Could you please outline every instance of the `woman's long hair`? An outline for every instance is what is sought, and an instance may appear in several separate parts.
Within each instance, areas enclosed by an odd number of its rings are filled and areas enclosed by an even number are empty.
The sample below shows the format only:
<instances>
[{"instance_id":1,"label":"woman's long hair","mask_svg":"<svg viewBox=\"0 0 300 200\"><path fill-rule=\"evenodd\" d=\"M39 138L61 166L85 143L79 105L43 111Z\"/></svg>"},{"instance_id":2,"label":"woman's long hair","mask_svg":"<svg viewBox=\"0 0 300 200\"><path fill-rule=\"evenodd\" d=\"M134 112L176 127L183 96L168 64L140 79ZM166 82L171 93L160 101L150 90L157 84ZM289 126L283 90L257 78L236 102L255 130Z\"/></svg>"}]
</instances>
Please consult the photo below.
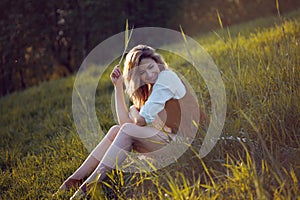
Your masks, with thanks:
<instances>
[{"instance_id":1,"label":"woman's long hair","mask_svg":"<svg viewBox=\"0 0 300 200\"><path fill-rule=\"evenodd\" d=\"M138 71L138 67L142 59L146 58L150 58L154 60L158 65L160 72L168 68L167 64L159 54L154 51L156 50L149 46L145 45L138 45L129 51L126 57L124 64L123 77L124 75L124 81L126 88L125 92L127 93L135 106L139 109L144 105L148 98L151 92L152 88L152 84L146 84L141 81L139 72Z\"/></svg>"}]
</instances>

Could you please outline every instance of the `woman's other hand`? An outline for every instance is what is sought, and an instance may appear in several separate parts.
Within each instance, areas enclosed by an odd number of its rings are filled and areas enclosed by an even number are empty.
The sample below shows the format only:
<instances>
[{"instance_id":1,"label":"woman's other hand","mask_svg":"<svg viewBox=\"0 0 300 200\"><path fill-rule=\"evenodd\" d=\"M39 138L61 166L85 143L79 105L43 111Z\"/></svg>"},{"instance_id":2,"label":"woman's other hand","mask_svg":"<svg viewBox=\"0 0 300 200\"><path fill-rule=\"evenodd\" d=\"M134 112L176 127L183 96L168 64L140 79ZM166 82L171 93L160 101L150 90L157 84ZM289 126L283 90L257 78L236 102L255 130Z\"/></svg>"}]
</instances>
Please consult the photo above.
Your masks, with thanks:
<instances>
[{"instance_id":1,"label":"woman's other hand","mask_svg":"<svg viewBox=\"0 0 300 200\"><path fill-rule=\"evenodd\" d=\"M146 125L146 121L145 120L139 113L139 112L133 104L130 108L129 113L129 118L136 124L140 126L144 126Z\"/></svg>"},{"instance_id":2,"label":"woman's other hand","mask_svg":"<svg viewBox=\"0 0 300 200\"><path fill-rule=\"evenodd\" d=\"M135 120L136 119L140 116L138 111L134 105L132 105L131 107L130 105L129 114L130 117L134 122Z\"/></svg>"},{"instance_id":3,"label":"woman's other hand","mask_svg":"<svg viewBox=\"0 0 300 200\"><path fill-rule=\"evenodd\" d=\"M111 80L115 87L122 86L123 86L123 78L122 73L118 64L117 66L115 66L110 75Z\"/></svg>"}]
</instances>

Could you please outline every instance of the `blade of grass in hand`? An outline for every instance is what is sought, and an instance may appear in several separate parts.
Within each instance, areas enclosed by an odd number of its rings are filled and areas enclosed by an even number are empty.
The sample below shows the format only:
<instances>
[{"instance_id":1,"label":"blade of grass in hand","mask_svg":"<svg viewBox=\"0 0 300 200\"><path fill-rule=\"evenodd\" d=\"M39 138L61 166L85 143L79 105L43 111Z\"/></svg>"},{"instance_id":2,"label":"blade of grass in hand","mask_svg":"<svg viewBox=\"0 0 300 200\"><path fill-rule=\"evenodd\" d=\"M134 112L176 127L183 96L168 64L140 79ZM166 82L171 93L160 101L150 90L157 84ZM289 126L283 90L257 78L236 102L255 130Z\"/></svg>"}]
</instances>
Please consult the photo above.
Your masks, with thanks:
<instances>
[{"instance_id":1,"label":"blade of grass in hand","mask_svg":"<svg viewBox=\"0 0 300 200\"><path fill-rule=\"evenodd\" d=\"M128 34L128 20L126 20L125 36L125 45L124 50L122 54L121 58L118 65L120 65L122 62L128 46L130 40L133 32L134 27L132 27L129 37Z\"/></svg>"}]
</instances>

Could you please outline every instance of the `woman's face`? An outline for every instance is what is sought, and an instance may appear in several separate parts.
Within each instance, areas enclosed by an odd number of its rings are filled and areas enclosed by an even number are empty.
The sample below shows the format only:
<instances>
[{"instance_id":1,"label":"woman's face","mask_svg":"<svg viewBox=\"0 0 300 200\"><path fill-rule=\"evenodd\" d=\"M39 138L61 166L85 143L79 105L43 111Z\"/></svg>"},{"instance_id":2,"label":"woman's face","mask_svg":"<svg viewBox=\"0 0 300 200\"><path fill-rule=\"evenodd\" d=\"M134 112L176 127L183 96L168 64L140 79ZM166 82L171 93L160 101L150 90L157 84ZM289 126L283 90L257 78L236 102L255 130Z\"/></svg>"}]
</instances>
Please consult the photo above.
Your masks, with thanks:
<instances>
[{"instance_id":1,"label":"woman's face","mask_svg":"<svg viewBox=\"0 0 300 200\"><path fill-rule=\"evenodd\" d=\"M156 81L160 72L160 70L157 63L151 58L145 58L141 60L138 68L138 72L142 81L146 84L154 84Z\"/></svg>"}]
</instances>

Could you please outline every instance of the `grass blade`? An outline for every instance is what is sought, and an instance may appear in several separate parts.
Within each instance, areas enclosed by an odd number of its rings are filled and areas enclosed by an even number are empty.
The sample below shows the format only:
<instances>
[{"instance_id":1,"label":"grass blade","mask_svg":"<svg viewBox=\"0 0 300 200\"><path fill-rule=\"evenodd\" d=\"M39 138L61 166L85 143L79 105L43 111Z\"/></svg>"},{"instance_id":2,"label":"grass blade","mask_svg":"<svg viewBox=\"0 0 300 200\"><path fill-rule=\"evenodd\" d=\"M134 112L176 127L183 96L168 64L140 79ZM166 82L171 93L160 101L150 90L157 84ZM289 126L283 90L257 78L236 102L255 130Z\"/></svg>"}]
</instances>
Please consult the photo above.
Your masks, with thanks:
<instances>
[{"instance_id":1,"label":"grass blade","mask_svg":"<svg viewBox=\"0 0 300 200\"><path fill-rule=\"evenodd\" d=\"M125 43L124 50L122 54L121 58L118 64L119 65L121 64L124 58L125 54L127 50L127 48L131 38L133 32L134 26L132 28L128 37L128 25L129 27L128 22L128 20L126 20L126 25L125 30L126 28L125 33Z\"/></svg>"}]
</instances>

